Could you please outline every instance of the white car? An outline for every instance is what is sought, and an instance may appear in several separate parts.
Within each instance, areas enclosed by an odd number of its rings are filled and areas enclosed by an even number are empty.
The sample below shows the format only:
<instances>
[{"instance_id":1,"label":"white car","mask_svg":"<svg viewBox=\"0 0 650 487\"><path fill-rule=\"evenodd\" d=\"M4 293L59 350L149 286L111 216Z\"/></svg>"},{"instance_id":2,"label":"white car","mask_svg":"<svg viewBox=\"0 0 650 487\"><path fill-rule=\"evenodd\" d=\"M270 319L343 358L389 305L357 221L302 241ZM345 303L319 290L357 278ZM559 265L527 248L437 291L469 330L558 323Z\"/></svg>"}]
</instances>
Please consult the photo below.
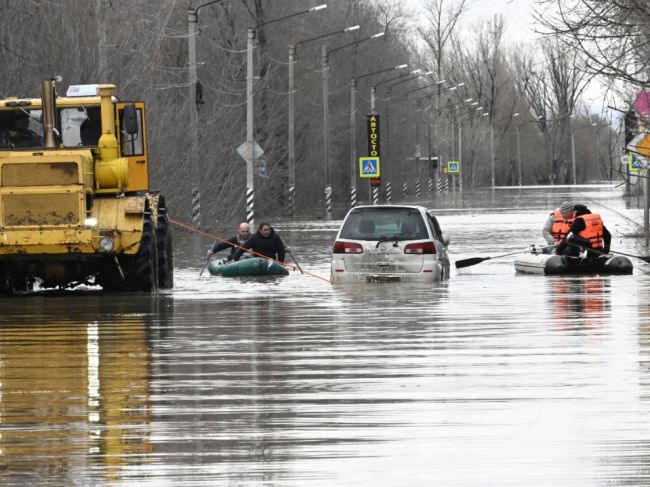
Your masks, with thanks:
<instances>
[{"instance_id":1,"label":"white car","mask_svg":"<svg viewBox=\"0 0 650 487\"><path fill-rule=\"evenodd\" d=\"M437 220L431 212L422 206L391 205L358 206L350 210L344 219L333 246L331 264L331 280L335 283L362 282L428 282L439 281L449 276L450 264L446 248L449 243L448 239L443 235Z\"/></svg>"}]
</instances>

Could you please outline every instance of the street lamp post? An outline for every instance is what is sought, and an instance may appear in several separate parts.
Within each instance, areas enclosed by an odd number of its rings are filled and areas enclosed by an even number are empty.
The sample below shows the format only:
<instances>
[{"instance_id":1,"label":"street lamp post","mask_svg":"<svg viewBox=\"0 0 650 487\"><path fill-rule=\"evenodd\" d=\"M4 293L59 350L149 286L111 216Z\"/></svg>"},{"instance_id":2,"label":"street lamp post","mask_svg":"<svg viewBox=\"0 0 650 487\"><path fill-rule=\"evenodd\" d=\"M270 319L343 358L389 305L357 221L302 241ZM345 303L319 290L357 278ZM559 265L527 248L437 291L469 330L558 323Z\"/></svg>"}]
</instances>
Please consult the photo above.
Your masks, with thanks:
<instances>
[{"instance_id":1,"label":"street lamp post","mask_svg":"<svg viewBox=\"0 0 650 487\"><path fill-rule=\"evenodd\" d=\"M253 73L253 51L256 34L254 28L248 28L247 35L247 72L246 85L247 101L246 146L249 151L246 161L246 221L253 226L254 223L254 176L253 169L255 158L254 123ZM317 11L326 8L326 3L318 6L291 14L259 24L257 28L301 15Z\"/></svg>"},{"instance_id":2,"label":"street lamp post","mask_svg":"<svg viewBox=\"0 0 650 487\"><path fill-rule=\"evenodd\" d=\"M388 86L387 90L386 105L386 113L384 119L384 124L386 133L383 152L383 166L387 169L391 166L391 172L386 171L384 174L392 176L392 166L389 162L390 140L390 108L391 88L397 84L417 78L421 76L422 69L418 69L402 74L376 83L371 89L371 112L375 114L377 88L385 84L390 83L396 80L401 80ZM386 201L390 203L391 195L391 179L387 177L386 190Z\"/></svg>"},{"instance_id":3,"label":"street lamp post","mask_svg":"<svg viewBox=\"0 0 650 487\"><path fill-rule=\"evenodd\" d=\"M495 160L494 137L494 124L492 119L490 116L490 133L491 167L491 186L494 190L495 186Z\"/></svg>"},{"instance_id":4,"label":"street lamp post","mask_svg":"<svg viewBox=\"0 0 650 487\"><path fill-rule=\"evenodd\" d=\"M297 49L300 45L322 39L339 34L351 32L359 29L359 25L357 25L318 36L297 42L295 45L289 45L289 62L288 66L289 76L288 84L289 108L288 120L289 128L288 152L289 162L288 166L289 184L289 206L291 218L295 216L295 108L294 97L295 93L294 82L294 67L296 60L296 55ZM325 133L326 137L324 143L325 161L328 161L329 146L327 126L325 124ZM324 66L323 72L324 81L326 76Z\"/></svg>"},{"instance_id":5,"label":"street lamp post","mask_svg":"<svg viewBox=\"0 0 650 487\"><path fill-rule=\"evenodd\" d=\"M351 111L350 115L351 121L351 127L350 131L351 137L351 160L350 199L351 207L355 207L357 199L356 186L356 134L356 94L357 86L356 79L352 79L351 86ZM329 70L329 58L334 52L374 39L384 36L386 32L381 32L370 36L327 51L323 51L323 60L324 67L323 71ZM329 128L326 126L326 132L329 133ZM324 84L327 82L324 77ZM324 102L324 110L326 105ZM331 193L331 185L330 187L330 195Z\"/></svg>"},{"instance_id":6,"label":"street lamp post","mask_svg":"<svg viewBox=\"0 0 650 487\"><path fill-rule=\"evenodd\" d=\"M402 64L396 66L364 74L352 79L353 92L356 92L356 88L358 80L379 74L408 67L408 64ZM373 204L377 204L378 196L378 190L373 187L372 190L372 196ZM352 181L353 184L356 180L356 173L355 169L356 165L356 153L352 162L352 173L350 173L355 175ZM356 104L355 106L356 97L351 96L351 111L354 115L356 111ZM374 101L371 100L371 113L374 113ZM356 192L356 186L351 186L355 188L351 193ZM354 140L352 145L356 145L356 140Z\"/></svg>"},{"instance_id":7,"label":"street lamp post","mask_svg":"<svg viewBox=\"0 0 650 487\"><path fill-rule=\"evenodd\" d=\"M200 198L200 180L201 182L198 153L199 151L198 127L197 84L196 37L198 34L197 27L199 10L208 5L220 3L225 0L215 0L201 4L196 9L188 8L188 52L189 74L189 112L190 118L189 123L190 139L190 157L192 172L192 222L197 227L201 227Z\"/></svg>"}]
</instances>

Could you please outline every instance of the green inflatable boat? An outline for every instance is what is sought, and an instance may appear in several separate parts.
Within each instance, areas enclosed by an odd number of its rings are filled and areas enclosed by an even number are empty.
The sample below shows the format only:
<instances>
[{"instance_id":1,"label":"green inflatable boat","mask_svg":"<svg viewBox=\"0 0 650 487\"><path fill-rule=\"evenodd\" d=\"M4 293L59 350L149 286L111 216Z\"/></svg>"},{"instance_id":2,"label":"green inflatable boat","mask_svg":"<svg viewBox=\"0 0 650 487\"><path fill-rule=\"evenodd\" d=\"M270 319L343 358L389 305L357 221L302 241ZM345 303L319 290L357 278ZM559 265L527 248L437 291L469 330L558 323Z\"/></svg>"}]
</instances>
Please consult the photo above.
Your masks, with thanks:
<instances>
[{"instance_id":1,"label":"green inflatable boat","mask_svg":"<svg viewBox=\"0 0 650 487\"><path fill-rule=\"evenodd\" d=\"M238 261L227 261L224 259L216 259L211 261L208 265L208 270L211 275L226 277L263 276L285 276L290 273L285 267L272 260L255 257L253 258L241 259Z\"/></svg>"}]
</instances>

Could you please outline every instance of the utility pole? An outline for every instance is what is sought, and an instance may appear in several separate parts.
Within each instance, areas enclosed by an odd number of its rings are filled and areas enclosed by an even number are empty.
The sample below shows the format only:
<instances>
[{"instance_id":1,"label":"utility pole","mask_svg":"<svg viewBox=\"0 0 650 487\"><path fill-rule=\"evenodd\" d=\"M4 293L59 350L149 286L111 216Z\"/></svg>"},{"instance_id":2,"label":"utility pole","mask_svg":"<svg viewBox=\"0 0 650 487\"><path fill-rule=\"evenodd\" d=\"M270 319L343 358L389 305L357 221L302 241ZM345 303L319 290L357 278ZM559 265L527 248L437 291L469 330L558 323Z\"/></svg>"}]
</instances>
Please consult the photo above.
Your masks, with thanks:
<instances>
[{"instance_id":1,"label":"utility pole","mask_svg":"<svg viewBox=\"0 0 650 487\"><path fill-rule=\"evenodd\" d=\"M351 90L350 101L351 105L350 118L350 134L351 138L350 142L351 156L350 191L350 198L351 208L354 208L357 204L356 168L356 161L357 157L356 146L356 102L357 80L353 78L351 81Z\"/></svg>"},{"instance_id":2,"label":"utility pole","mask_svg":"<svg viewBox=\"0 0 650 487\"><path fill-rule=\"evenodd\" d=\"M198 107L196 101L197 69L196 68L196 43L198 15L196 10L192 9L188 9L188 39L189 43L188 47L189 61L189 99L190 121L189 127L190 135L190 156L192 176L192 222L194 226L201 227L200 196L200 176L198 152L199 152L198 127Z\"/></svg>"},{"instance_id":3,"label":"utility pole","mask_svg":"<svg viewBox=\"0 0 650 487\"><path fill-rule=\"evenodd\" d=\"M520 139L520 128L518 125L516 128L517 156L518 160L518 174L519 176L518 181L518 185L521 186L523 185L523 167L521 154Z\"/></svg>"},{"instance_id":4,"label":"utility pole","mask_svg":"<svg viewBox=\"0 0 650 487\"><path fill-rule=\"evenodd\" d=\"M572 161L572 175L573 185L576 185L576 165L575 144L575 132L572 127L571 130L571 139Z\"/></svg>"},{"instance_id":5,"label":"utility pole","mask_svg":"<svg viewBox=\"0 0 650 487\"><path fill-rule=\"evenodd\" d=\"M495 186L495 161L494 138L494 124L492 119L490 116L490 134L491 156L491 186L494 190Z\"/></svg>"},{"instance_id":6,"label":"utility pole","mask_svg":"<svg viewBox=\"0 0 650 487\"><path fill-rule=\"evenodd\" d=\"M254 142L253 99L253 51L255 36L255 32L253 28L248 28L247 35L247 76L246 80L247 106L247 132L246 141L250 150L249 156L246 160L246 220L252 227L254 224L254 178L253 173L254 155Z\"/></svg>"},{"instance_id":7,"label":"utility pole","mask_svg":"<svg viewBox=\"0 0 650 487\"><path fill-rule=\"evenodd\" d=\"M288 90L288 96L289 122L288 126L289 138L288 144L289 172L289 213L293 219L295 212L295 126L294 115L295 111L294 99L295 85L294 76L294 69L296 50L295 45L289 45L289 62L288 69L289 73Z\"/></svg>"},{"instance_id":8,"label":"utility pole","mask_svg":"<svg viewBox=\"0 0 650 487\"><path fill-rule=\"evenodd\" d=\"M325 186L324 192L326 208L326 218L331 220L331 214L332 210L331 205L332 190L331 181L330 153L329 134L329 90L328 86L329 74L329 69L327 47L322 45L321 55L323 91L323 108L324 130L324 156Z\"/></svg>"}]
</instances>

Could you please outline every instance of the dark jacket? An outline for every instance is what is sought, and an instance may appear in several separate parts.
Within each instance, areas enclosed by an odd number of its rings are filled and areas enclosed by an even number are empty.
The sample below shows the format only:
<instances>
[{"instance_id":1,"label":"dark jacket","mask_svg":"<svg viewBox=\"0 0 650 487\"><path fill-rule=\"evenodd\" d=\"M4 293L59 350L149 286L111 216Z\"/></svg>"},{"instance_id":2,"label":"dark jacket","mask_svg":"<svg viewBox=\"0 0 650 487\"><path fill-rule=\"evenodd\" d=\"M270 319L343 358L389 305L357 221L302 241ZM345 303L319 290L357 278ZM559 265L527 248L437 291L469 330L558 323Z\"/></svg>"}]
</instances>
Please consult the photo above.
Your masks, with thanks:
<instances>
[{"instance_id":1,"label":"dark jacket","mask_svg":"<svg viewBox=\"0 0 650 487\"><path fill-rule=\"evenodd\" d=\"M225 241L216 241L213 245L211 249L213 253L214 253L230 248L230 251L227 257L227 260L233 260L235 255L238 250L236 246L241 246L245 242L239 239L238 235L234 235Z\"/></svg>"},{"instance_id":2,"label":"dark jacket","mask_svg":"<svg viewBox=\"0 0 650 487\"><path fill-rule=\"evenodd\" d=\"M249 238L242 246L266 257L272 258L284 263L285 258L285 247L281 238L280 238L272 228L269 236L265 237L258 231ZM239 260L244 250L238 248L234 256L234 260Z\"/></svg>"},{"instance_id":3,"label":"dark jacket","mask_svg":"<svg viewBox=\"0 0 650 487\"><path fill-rule=\"evenodd\" d=\"M556 253L560 255L578 256L583 249L588 249L592 247L590 240L580 237L580 233L586 229L586 225L584 220L579 217L592 212L583 205L575 205L576 214L575 219L566 237L557 247ZM606 253L609 252L611 240L611 234L603 224L603 239L604 247L601 249L596 249ZM594 252L588 252L588 257L595 257L600 255Z\"/></svg>"}]
</instances>

